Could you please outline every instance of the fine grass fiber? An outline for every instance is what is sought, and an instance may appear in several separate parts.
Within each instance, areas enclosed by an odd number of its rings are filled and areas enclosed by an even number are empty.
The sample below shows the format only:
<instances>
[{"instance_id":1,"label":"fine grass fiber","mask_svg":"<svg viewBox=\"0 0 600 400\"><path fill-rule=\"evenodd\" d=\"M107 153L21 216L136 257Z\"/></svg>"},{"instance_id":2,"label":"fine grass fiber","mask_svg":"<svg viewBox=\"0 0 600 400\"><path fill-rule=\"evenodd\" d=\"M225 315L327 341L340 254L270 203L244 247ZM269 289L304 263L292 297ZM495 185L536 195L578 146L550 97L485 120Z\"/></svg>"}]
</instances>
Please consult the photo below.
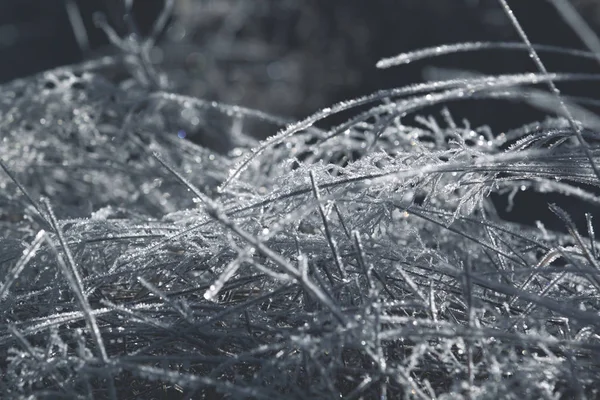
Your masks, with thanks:
<instances>
[{"instance_id":1,"label":"fine grass fiber","mask_svg":"<svg viewBox=\"0 0 600 400\"><path fill-rule=\"evenodd\" d=\"M483 50L529 53L538 72L495 75L468 75L385 90L330 106L296 122L240 106L211 102L170 91L169 76L151 63L148 55L169 18L170 0L148 38L120 38L101 17L97 21L124 54L60 68L3 85L0 100L0 277L0 398L361 399L519 399L598 398L600 389L600 255L594 232L600 201L600 117L585 107L598 104L598 99L564 96L555 85L564 82L596 83L600 74L548 71L543 62L547 51L574 58L595 58L598 53L532 44L505 0L499 2L523 42L463 43L405 53L379 62L383 69L429 57ZM490 99L534 105L547 113L547 117L500 133L457 119L447 107L453 102ZM521 192L536 192L578 202L577 216L557 202L526 205L549 210L562 229L507 221L491 198L504 197L514 207ZM247 132L274 134L261 142ZM441 106L441 113L429 117L428 110ZM570 11L563 1L555 0L558 9ZM343 114L345 122L327 123Z\"/></svg>"}]
</instances>

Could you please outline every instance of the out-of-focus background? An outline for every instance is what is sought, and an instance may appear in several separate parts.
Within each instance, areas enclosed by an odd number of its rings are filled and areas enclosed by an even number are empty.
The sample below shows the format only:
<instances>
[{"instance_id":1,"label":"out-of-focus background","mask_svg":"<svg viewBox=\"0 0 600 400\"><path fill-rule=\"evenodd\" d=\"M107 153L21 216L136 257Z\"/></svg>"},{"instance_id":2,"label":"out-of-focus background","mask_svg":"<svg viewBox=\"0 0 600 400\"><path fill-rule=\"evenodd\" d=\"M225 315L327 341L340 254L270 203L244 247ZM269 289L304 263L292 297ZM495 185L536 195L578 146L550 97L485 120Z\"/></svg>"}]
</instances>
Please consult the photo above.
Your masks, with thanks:
<instances>
[{"instance_id":1,"label":"out-of-focus background","mask_svg":"<svg viewBox=\"0 0 600 400\"><path fill-rule=\"evenodd\" d=\"M291 117L301 117L331 103L384 88L423 81L423 72L430 66L478 71L485 73L501 73L533 70L533 65L524 52L483 52L475 54L459 54L384 71L376 70L375 64L380 58L417 48L453 42L519 40L496 0L190 0L175 0L175 14L154 55L175 80L180 91L204 98L239 104ZM53 67L116 51L93 22L93 13L103 13L119 33L125 34L128 30L123 18L123 0L8 0L0 3L0 83ZM579 41L546 0L513 1L510 5L534 42L583 48ZM145 35L162 8L164 0L139 0L133 2L133 12L139 34ZM597 63L576 61L562 57L546 57L554 70L584 70L598 68ZM506 122L506 118L496 118L496 109L485 105L468 107L474 123ZM600 3L588 0L572 0L591 25L600 20ZM530 110L515 107L507 124L514 124L531 118Z\"/></svg>"},{"instance_id":2,"label":"out-of-focus background","mask_svg":"<svg viewBox=\"0 0 600 400\"><path fill-rule=\"evenodd\" d=\"M489 51L448 55L386 70L376 70L375 65L380 58L423 47L466 41L520 41L497 0L176 0L174 14L152 54L153 61L171 76L175 91L207 99L245 106L293 118L300 118L338 101L370 93L379 89L402 86L430 79L451 77L458 70L489 74L536 71L532 62L525 51ZM128 26L124 18L124 0L7 0L0 3L0 83L55 67L118 52L94 24L94 13L103 13L119 35L127 35L133 31L144 37L163 8L163 0L138 0L133 2L134 27ZM533 42L585 49L581 42L547 0L509 0L510 5ZM521 103L471 100L449 104L450 111L458 119L467 118L473 126L490 125L496 133L542 118L545 114ZM548 70L571 72L598 72L600 68L597 61L543 54ZM592 27L600 27L600 2L589 0L571 0ZM531 223L537 219L555 219L546 207L526 207L512 212L515 217ZM565 93L594 97L598 90L592 85L560 84ZM533 195L526 204L544 204L555 199ZM439 108L425 111L438 116Z\"/></svg>"}]
</instances>

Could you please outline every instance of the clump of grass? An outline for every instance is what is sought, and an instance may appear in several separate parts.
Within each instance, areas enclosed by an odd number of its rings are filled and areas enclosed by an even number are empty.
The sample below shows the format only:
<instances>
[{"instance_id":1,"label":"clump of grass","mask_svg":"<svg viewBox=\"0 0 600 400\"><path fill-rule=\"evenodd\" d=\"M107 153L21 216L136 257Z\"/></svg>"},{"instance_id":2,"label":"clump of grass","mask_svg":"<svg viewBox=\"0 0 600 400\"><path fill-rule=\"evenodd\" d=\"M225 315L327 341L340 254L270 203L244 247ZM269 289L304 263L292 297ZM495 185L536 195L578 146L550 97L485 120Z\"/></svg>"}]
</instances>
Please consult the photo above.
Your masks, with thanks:
<instances>
[{"instance_id":1,"label":"clump of grass","mask_svg":"<svg viewBox=\"0 0 600 400\"><path fill-rule=\"evenodd\" d=\"M161 395L188 398L524 398L596 397L598 380L600 263L592 215L599 202L595 166L600 158L596 130L573 116L570 101L555 90L554 81L596 81L598 74L548 73L528 40L524 48L535 56L541 72L455 79L386 90L335 105L284 127L284 119L237 107L185 97L150 84L153 70L143 69L145 81L117 81L115 58L62 68L4 86L0 122L6 135L1 154L0 212L3 283L0 289L0 347L2 375L0 389L4 397L149 398ZM405 118L433 106L469 99L531 100L530 86L548 84L551 90L534 98L556 112L544 121L499 134L457 122L446 108L438 118L421 116L413 124ZM545 204L564 225L566 232L503 221L489 195L512 194L523 190L565 194L588 204L586 233L579 230L559 205ZM242 133L251 119L280 132L259 144ZM348 121L326 129L314 127L340 111L355 113ZM404 54L380 65L431 55L436 51ZM443 48L449 52L495 46L469 44ZM182 138L190 134L206 134L203 147ZM133 57L134 69L147 60Z\"/></svg>"}]
</instances>

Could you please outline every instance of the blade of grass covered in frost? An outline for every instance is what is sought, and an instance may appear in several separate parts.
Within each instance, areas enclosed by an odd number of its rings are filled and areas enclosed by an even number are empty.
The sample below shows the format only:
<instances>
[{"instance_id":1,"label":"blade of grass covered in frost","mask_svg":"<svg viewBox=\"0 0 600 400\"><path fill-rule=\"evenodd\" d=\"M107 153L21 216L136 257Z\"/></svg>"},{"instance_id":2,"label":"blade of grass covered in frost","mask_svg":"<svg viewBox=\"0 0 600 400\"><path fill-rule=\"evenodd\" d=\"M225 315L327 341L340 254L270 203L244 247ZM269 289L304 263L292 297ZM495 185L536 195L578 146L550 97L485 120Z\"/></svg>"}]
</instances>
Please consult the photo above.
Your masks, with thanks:
<instances>
[{"instance_id":1,"label":"blade of grass covered in frost","mask_svg":"<svg viewBox=\"0 0 600 400\"><path fill-rule=\"evenodd\" d=\"M548 117L543 121L535 122L523 125L517 128L508 130L508 131L502 133L495 138L493 142L495 146L500 147L505 146L509 143L515 144L515 142L521 140L521 139L530 135L542 135L546 132L556 132L567 129L571 129L569 123L564 118ZM586 130L586 134L591 138L596 134L593 130Z\"/></svg>"},{"instance_id":2,"label":"blade of grass covered in frost","mask_svg":"<svg viewBox=\"0 0 600 400\"><path fill-rule=\"evenodd\" d=\"M134 311L138 309L145 310L143 309L156 310L156 304L141 304L128 307L116 304L106 299L101 299L100 303L112 311L131 318L149 326L167 332L171 332L172 326L152 317L147 316L140 313Z\"/></svg>"},{"instance_id":3,"label":"blade of grass covered in frost","mask_svg":"<svg viewBox=\"0 0 600 400\"><path fill-rule=\"evenodd\" d=\"M51 250L56 253L57 261L61 268L79 302L83 312L91 334L95 341L101 356L102 362L107 363L109 360L99 328L87 298L84 293L84 286L76 264L69 249L61 229L55 217L51 206L49 200L44 198L42 201L46 208L52 228L57 235L60 244L67 259L68 267L64 262L62 258L54 246L51 240L48 240Z\"/></svg>"},{"instance_id":4,"label":"blade of grass covered in frost","mask_svg":"<svg viewBox=\"0 0 600 400\"><path fill-rule=\"evenodd\" d=\"M284 221L272 222L268 234L262 238L267 239L271 237L286 226L286 222L303 219L302 218L305 214L312 212L313 205L308 204L291 214L287 214L284 218ZM184 178L176 171L172 170L156 153L155 156L163 166L169 170L185 185L189 188L193 188L192 184ZM287 280L283 274L273 272L253 262L250 263L261 271L279 280ZM334 284L333 277L325 264L321 265L325 271L332 285ZM198 188L190 189L197 194L199 193ZM205 204L211 199L207 198L204 201ZM147 250L142 253L147 254Z\"/></svg>"},{"instance_id":5,"label":"blade of grass covered in frost","mask_svg":"<svg viewBox=\"0 0 600 400\"><path fill-rule=\"evenodd\" d=\"M561 272L549 282L545 285L543 289L537 293L538 296L543 297L547 297L548 292L556 286L566 277L567 273L565 271ZM535 309L537 305L533 303L529 303L517 318L512 322L507 330L510 330L516 327L520 323L525 321L525 320L531 313Z\"/></svg>"},{"instance_id":6,"label":"blade of grass covered in frost","mask_svg":"<svg viewBox=\"0 0 600 400\"><path fill-rule=\"evenodd\" d=\"M22 330L24 335L30 336L39 334L51 328L65 326L71 323L80 322L82 319L85 323L85 314L81 311L71 311L41 317L37 317L15 323ZM95 316L102 316L111 314L114 311L105 307L100 309L94 309L93 312ZM0 336L0 345L4 345L8 343L13 339L9 334L8 336ZM7 326L0 325L0 327L6 328Z\"/></svg>"},{"instance_id":7,"label":"blade of grass covered in frost","mask_svg":"<svg viewBox=\"0 0 600 400\"><path fill-rule=\"evenodd\" d=\"M257 251L285 271L304 286L305 289L317 300L330 310L339 322L344 326L348 325L346 317L329 296L324 293L320 288L308 279L304 279L301 273L286 259L266 246L262 241L243 230L239 227L228 217L217 203L204 194L170 166L156 153L154 153L155 158L170 172L194 193L197 197L201 199L207 209L209 215L249 244L253 246Z\"/></svg>"},{"instance_id":8,"label":"blade of grass covered in frost","mask_svg":"<svg viewBox=\"0 0 600 400\"><path fill-rule=\"evenodd\" d=\"M592 221L593 217L590 213L585 213L587 227L590 243L590 247L593 259L598 259L599 257L596 244L595 235L594 229Z\"/></svg>"},{"instance_id":9,"label":"blade of grass covered in frost","mask_svg":"<svg viewBox=\"0 0 600 400\"><path fill-rule=\"evenodd\" d=\"M558 182L554 179L538 178L533 178L528 187L539 193L555 193L579 199L597 207L600 206L600 197L590 192L575 186L562 182Z\"/></svg>"},{"instance_id":10,"label":"blade of grass covered in frost","mask_svg":"<svg viewBox=\"0 0 600 400\"><path fill-rule=\"evenodd\" d=\"M588 261L599 273L600 271L600 265L595 257L591 254L589 249L585 244L575 225L570 217L567 212L552 202L549 206L550 210L562 220L566 227L568 231L575 240L579 248L585 256ZM597 282L599 289L600 287L600 282Z\"/></svg>"},{"instance_id":11,"label":"blade of grass covered in frost","mask_svg":"<svg viewBox=\"0 0 600 400\"><path fill-rule=\"evenodd\" d=\"M430 93L424 96L410 98L396 102L389 103L381 107L390 108L389 116L378 122L373 134L377 140L395 119L410 113L414 113L418 110L438 104L450 101L463 101L475 98L495 98L499 97L503 94L498 92L499 89L507 88L513 86L518 86L527 83L540 83L545 82L552 85L553 80L550 74L540 75L548 79L536 80L532 82L504 81L500 81L491 87L485 85L467 84L462 88L447 90L443 92L434 94ZM571 112L566 107L562 98L557 98L559 109L572 122L572 127L581 130L579 126L574 120ZM600 80L600 74L590 74L587 79L594 80ZM504 93L508 98L512 97L510 93ZM570 78L574 78L574 74L567 74ZM589 148L585 148L587 151L589 154Z\"/></svg>"},{"instance_id":12,"label":"blade of grass covered in frost","mask_svg":"<svg viewBox=\"0 0 600 400\"><path fill-rule=\"evenodd\" d=\"M270 146L280 143L284 139L300 131L310 127L317 121L339 112L376 101L381 100L385 100L391 97L396 97L401 95L421 92L431 90L434 88L445 88L470 84L471 82L463 80L456 80L447 82L438 82L405 86L405 87L379 91L363 97L338 103L330 108L323 109L302 121L291 125L276 135L268 139L252 151L250 158L253 158ZM524 78L529 83L538 83L536 74L521 74L519 75L510 75L494 77L487 77L481 80L482 83L487 82L487 85L491 85L495 81L503 81L503 79L515 80L514 84L520 79ZM239 166L231 172L236 175L252 160L243 160ZM230 182L226 181L222 186L223 188ZM230 177L232 180L235 176Z\"/></svg>"},{"instance_id":13,"label":"blade of grass covered in frost","mask_svg":"<svg viewBox=\"0 0 600 400\"><path fill-rule=\"evenodd\" d=\"M46 316L33 318L20 322L23 326L27 325L27 328L22 328L27 335L33 335L50 328L68 324L79 321L85 320L85 314L81 311L64 311L59 313ZM115 311L108 308L96 308L91 311L95 316L104 319ZM147 312L155 308L157 304L151 304L142 303L138 304L132 304L129 306L133 309Z\"/></svg>"},{"instance_id":14,"label":"blade of grass covered in frost","mask_svg":"<svg viewBox=\"0 0 600 400\"><path fill-rule=\"evenodd\" d=\"M450 44L445 44L431 47L423 48L413 51L402 53L396 56L388 57L382 59L377 62L376 67L381 69L385 69L426 59L455 53L503 49L501 50L524 50L529 51L527 44L519 42L466 42ZM596 54L592 52L573 49L558 46L539 44L532 44L534 50L565 55L574 57L590 59L597 59Z\"/></svg>"},{"instance_id":15,"label":"blade of grass covered in frost","mask_svg":"<svg viewBox=\"0 0 600 400\"><path fill-rule=\"evenodd\" d=\"M547 84L550 90L556 97L574 132L581 146L589 161L598 181L600 182L600 172L594 160L588 144L582 136L580 125L576 123L570 111L562 100L560 92L552 80L548 80ZM547 75L548 71L534 48L522 27L506 0L498 0L502 6L509 19L523 41L527 46L529 50L529 53L537 68L542 74Z\"/></svg>"},{"instance_id":16,"label":"blade of grass covered in frost","mask_svg":"<svg viewBox=\"0 0 600 400\"><path fill-rule=\"evenodd\" d=\"M215 298L223 288L226 283L234 276L245 261L245 259L251 254L250 249L246 249L230 262L216 280L210 286L205 292L203 296L206 300L213 301Z\"/></svg>"},{"instance_id":17,"label":"blade of grass covered in frost","mask_svg":"<svg viewBox=\"0 0 600 400\"><path fill-rule=\"evenodd\" d=\"M347 122L336 127L331 130L321 144L330 139L344 132L357 124L362 123L371 118L377 118L380 113L384 112L388 115L384 119L379 121L373 129L374 140L370 147L370 149L377 140L394 121L407 113L414 113L420 109L444 102L451 101L462 101L470 99L501 98L511 99L517 97L518 99L522 95L509 92L496 92L491 89L497 90L506 85L511 86L526 83L540 83L541 81L529 81L525 78L524 82L511 81L510 83L499 80L493 84L488 79L487 83L473 83L467 80L463 88L454 89L434 94L430 93L424 96L414 97L395 103L388 102L384 105L375 107L354 117ZM600 79L600 75L596 74L588 75L585 77L574 74L567 74L561 77L565 80L569 80L573 79L577 80L581 78L586 79L596 80ZM562 110L560 101L556 101L558 104L559 111ZM547 80L542 81L552 80L550 76L546 76ZM507 76L499 76L504 78Z\"/></svg>"},{"instance_id":18,"label":"blade of grass covered in frost","mask_svg":"<svg viewBox=\"0 0 600 400\"><path fill-rule=\"evenodd\" d=\"M201 108L218 110L224 114L231 116L240 116L253 118L257 120L264 121L275 125L284 126L292 122L291 120L264 112L236 105L232 105L224 103L204 100L199 98L168 92L159 91L161 92L155 92L149 95L149 99L155 99L171 100L183 105L187 103L195 105Z\"/></svg>"},{"instance_id":19,"label":"blade of grass covered in frost","mask_svg":"<svg viewBox=\"0 0 600 400\"><path fill-rule=\"evenodd\" d=\"M316 182L314 172L311 170L309 174L311 182L313 194L318 204L318 208L324 228L326 238L333 256L334 261L338 270L338 272L343 280L347 279L347 274L342 260L339 254L337 243L332 235L331 229L329 225L329 221L322 203L321 196L319 189Z\"/></svg>"},{"instance_id":20,"label":"blade of grass covered in frost","mask_svg":"<svg viewBox=\"0 0 600 400\"><path fill-rule=\"evenodd\" d=\"M411 214L438 225L442 229L444 229L461 236L479 245L484 248L504 257L504 258L513 262L518 265L525 266L524 261L505 252L500 247L496 247L492 244L485 243L482 239L475 236L465 231L462 231L443 222L435 219L426 215L427 210L419 210L418 212L416 208L411 207L407 211Z\"/></svg>"},{"instance_id":21,"label":"blade of grass covered in frost","mask_svg":"<svg viewBox=\"0 0 600 400\"><path fill-rule=\"evenodd\" d=\"M407 179L431 174L453 172L467 172L471 173L500 172L524 173L553 176L560 174L559 169L546 172L540 171L538 164L526 170L527 162L535 163L536 158L541 160L552 159L556 160L556 156L549 156L547 150L534 149L526 151L484 155L475 160L467 162L457 161L422 165L417 167L396 168L389 171L333 179L319 184L319 188L335 188L344 185L366 181L384 181L388 180L395 181L402 178ZM228 216L251 209L264 206L270 203L281 201L291 197L307 194L313 191L309 184L301 188L290 191L285 190L283 194L276 192L270 195L264 200L240 207L236 206L224 211ZM511 170L506 171L510 162ZM522 165L516 164L520 161Z\"/></svg>"},{"instance_id":22,"label":"blade of grass covered in frost","mask_svg":"<svg viewBox=\"0 0 600 400\"><path fill-rule=\"evenodd\" d=\"M31 344L26 338L15 326L11 325L8 329L10 332L25 349L30 356L34 358L36 362L40 365L46 365L50 370L50 375L55 384L57 385L65 392L71 391L73 389L65 387L65 382L61 379L60 373L55 366L48 362L42 359L36 351Z\"/></svg>"},{"instance_id":23,"label":"blade of grass covered in frost","mask_svg":"<svg viewBox=\"0 0 600 400\"><path fill-rule=\"evenodd\" d=\"M248 307L269 299L269 298L281 295L296 288L295 286L287 284L275 289L274 289L264 294L245 301L237 305L231 306L215 314L198 323L205 324L210 324L215 322L221 319L226 316L240 311L248 308Z\"/></svg>"},{"instance_id":24,"label":"blade of grass covered in frost","mask_svg":"<svg viewBox=\"0 0 600 400\"><path fill-rule=\"evenodd\" d=\"M36 235L34 240L15 265L6 275L4 283L0 289L0 302L4 301L9 292L9 290L12 285L17 279L26 266L36 254L45 239L46 232L41 229Z\"/></svg>"},{"instance_id":25,"label":"blade of grass covered in frost","mask_svg":"<svg viewBox=\"0 0 600 400\"><path fill-rule=\"evenodd\" d=\"M175 233L155 243L153 243L139 250L126 254L120 259L116 259L114 264L110 268L108 272L110 274L114 273L120 268L125 266L137 257L150 255L161 248L163 246L177 239L181 238L187 234L194 233L202 237L197 231L205 227L213 221L207 217L206 220L186 228L182 229Z\"/></svg>"},{"instance_id":26,"label":"blade of grass covered in frost","mask_svg":"<svg viewBox=\"0 0 600 400\"><path fill-rule=\"evenodd\" d=\"M465 221L471 223L477 224L496 231L504 233L511 236L520 241L529 243L533 246L546 250L551 249L548 245L536 239L536 238L527 236L519 231L510 229L511 225L504 226L497 222L494 222L488 219L481 218L481 219L468 216L458 216L454 219L457 221ZM453 213L449 211L436 209L432 207L424 207L412 204L409 210L415 210L445 217L452 217Z\"/></svg>"},{"instance_id":27,"label":"blade of grass covered in frost","mask_svg":"<svg viewBox=\"0 0 600 400\"><path fill-rule=\"evenodd\" d=\"M290 275L284 273L280 273L273 271L267 267L261 264L260 264L253 260L248 260L247 262L265 275L271 277L271 278L282 282L286 282L292 280L293 278L289 276Z\"/></svg>"},{"instance_id":28,"label":"blade of grass covered in frost","mask_svg":"<svg viewBox=\"0 0 600 400\"><path fill-rule=\"evenodd\" d=\"M372 298L372 293L374 289L374 286L372 278L372 266L366 264L366 259L359 231L355 230L352 232L353 242L353 247L356 254L356 258L363 274L365 277L369 291L368 295Z\"/></svg>"},{"instance_id":29,"label":"blade of grass covered in frost","mask_svg":"<svg viewBox=\"0 0 600 400\"><path fill-rule=\"evenodd\" d=\"M600 327L600 318L596 312L582 311L577 308L546 297L541 297L536 294L521 290L510 284L504 284L492 281L476 275L471 276L473 284L495 291L495 292L511 296L517 296L526 301L555 312L560 315L569 318L573 318L578 320L583 323L595 326ZM444 266L438 265L436 269L440 272L448 275L460 280L461 272L451 265Z\"/></svg>"},{"instance_id":30,"label":"blade of grass covered in frost","mask_svg":"<svg viewBox=\"0 0 600 400\"><path fill-rule=\"evenodd\" d=\"M402 278L406 283L410 289L410 291L420 299L422 300L423 304L427 304L427 299L425 295L420 291L418 286L410 276L405 271L400 264L397 263L393 265L395 270L399 273Z\"/></svg>"},{"instance_id":31,"label":"blade of grass covered in frost","mask_svg":"<svg viewBox=\"0 0 600 400\"><path fill-rule=\"evenodd\" d=\"M387 99L401 95L417 94L425 91L429 96L433 90L449 89L448 92L454 88L475 88L481 91L478 95L484 98L486 95L492 99L495 95L491 90L523 85L540 83L549 79L556 81L599 80L599 74L557 73L552 73L551 76L545 75L546 79L542 79L544 75L532 73L524 74L511 74L481 77L466 79L453 79L446 81L438 81L396 89L389 90L389 93L382 91L375 93L388 94ZM332 129L328 133L325 141L330 139L344 132L351 127L367 120L371 118L379 112L392 110L398 106L389 102L361 113ZM427 99L426 95L419 97L414 97L414 99ZM382 100L385 98L379 98L372 101ZM436 102L444 101L443 97ZM513 83L507 83L508 80Z\"/></svg>"},{"instance_id":32,"label":"blade of grass covered in frost","mask_svg":"<svg viewBox=\"0 0 600 400\"><path fill-rule=\"evenodd\" d=\"M288 125L288 127L261 143L255 148L232 169L228 177L218 188L218 192L223 192L227 186L243 172L249 164L267 149L283 141L294 134L310 127L315 123L332 115L363 105L397 96L431 90L436 87L443 88L458 86L465 86L442 96L438 96L434 102L424 96L419 107L424 107L443 100L447 97L452 97L463 98L466 90L472 91L479 90L489 90L495 87L499 87L541 83L549 80L572 79L600 79L599 74L546 74L542 75L530 73L528 74L502 75L494 77L487 77L478 82L473 83L463 80L455 80L447 82L438 82L405 86L400 88L379 91L372 94L355 99L337 103L331 107L325 108L299 122ZM340 129L329 135L326 140L344 130ZM385 105L386 109L392 105Z\"/></svg>"},{"instance_id":33,"label":"blade of grass covered in frost","mask_svg":"<svg viewBox=\"0 0 600 400\"><path fill-rule=\"evenodd\" d=\"M193 325L193 317L181 307L177 304L164 292L149 282L140 275L137 279L140 284L150 292L162 300L164 304L168 306L174 310L187 322Z\"/></svg>"},{"instance_id":34,"label":"blade of grass covered in frost","mask_svg":"<svg viewBox=\"0 0 600 400\"><path fill-rule=\"evenodd\" d=\"M128 371L135 376L152 381L162 381L177 385L183 388L190 389L203 387L214 388L219 392L224 394L228 393L233 394L239 398L270 399L277 398L277 394L265 388L251 387L245 387L228 381L208 378L204 376L150 366L136 364L129 362L120 362L117 367L111 367L112 372L116 374L119 370L124 370ZM82 369L96 375L98 370L87 366Z\"/></svg>"}]
</instances>

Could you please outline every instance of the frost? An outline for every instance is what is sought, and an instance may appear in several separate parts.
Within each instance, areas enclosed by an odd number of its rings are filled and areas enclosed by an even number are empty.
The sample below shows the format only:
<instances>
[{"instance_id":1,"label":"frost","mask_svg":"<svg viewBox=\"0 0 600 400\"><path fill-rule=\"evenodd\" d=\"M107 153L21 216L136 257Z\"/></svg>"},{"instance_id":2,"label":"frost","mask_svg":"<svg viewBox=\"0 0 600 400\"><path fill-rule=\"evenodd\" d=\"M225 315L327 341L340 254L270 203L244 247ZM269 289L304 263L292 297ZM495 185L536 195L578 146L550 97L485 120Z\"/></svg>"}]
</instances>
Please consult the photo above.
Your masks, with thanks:
<instances>
[{"instance_id":1,"label":"frost","mask_svg":"<svg viewBox=\"0 0 600 400\"><path fill-rule=\"evenodd\" d=\"M465 77L389 89L333 105L296 122L254 110L172 93L152 71L143 71L139 53L126 59L137 63L124 79L117 57L59 69L3 85L0 112L2 132L0 190L0 347L3 351L0 391L3 397L121 397L173 387L190 397L216 394L234 398L456 398L487 398L596 396L600 370L593 362L598 356L600 268L593 216L600 202L599 183L589 156L600 162L595 126L558 113L563 100L545 92L544 99L553 99L548 118L501 133L473 126L443 107L440 114L418 115L461 98L523 100L523 86L542 83L598 80L598 75L548 72ZM553 204L538 204L549 210L550 217L531 226L504 220L491 196L518 208L522 190L580 202L587 229L582 232L576 216ZM465 50L532 49L530 45L471 43L422 50L379 62L382 67ZM259 143L245 132L253 120L280 132ZM114 38L128 52L137 52L145 40L126 36ZM536 50L589 58L589 53L546 46L532 46ZM348 120L333 125L320 123L334 115L348 115ZM587 154L577 134L587 143Z\"/></svg>"}]
</instances>

